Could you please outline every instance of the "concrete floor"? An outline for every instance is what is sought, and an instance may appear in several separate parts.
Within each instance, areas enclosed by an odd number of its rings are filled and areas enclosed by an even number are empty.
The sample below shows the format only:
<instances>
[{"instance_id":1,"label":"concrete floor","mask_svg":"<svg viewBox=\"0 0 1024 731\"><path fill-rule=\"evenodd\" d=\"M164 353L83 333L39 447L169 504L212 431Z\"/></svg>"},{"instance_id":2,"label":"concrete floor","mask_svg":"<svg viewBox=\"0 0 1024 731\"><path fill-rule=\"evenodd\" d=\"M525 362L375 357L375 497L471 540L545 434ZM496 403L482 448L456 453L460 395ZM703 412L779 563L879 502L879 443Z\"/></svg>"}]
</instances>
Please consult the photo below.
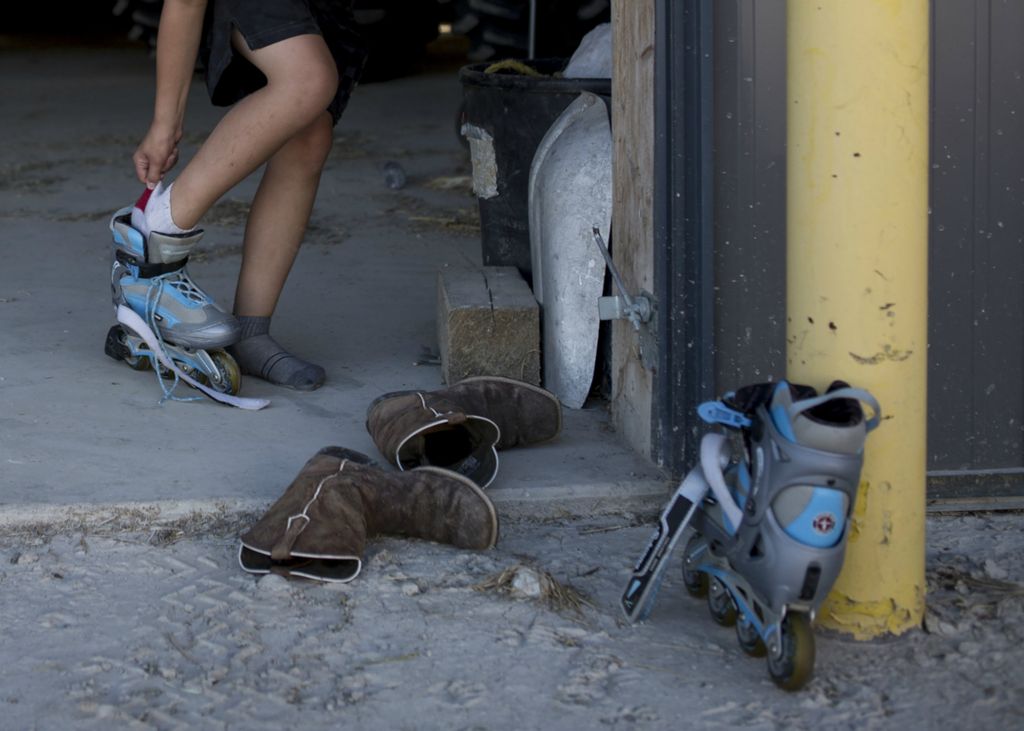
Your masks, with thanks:
<instances>
[{"instance_id":1,"label":"concrete floor","mask_svg":"<svg viewBox=\"0 0 1024 731\"><path fill-rule=\"evenodd\" d=\"M715 626L685 593L677 567L667 572L655 612L645 626L625 626L616 603L633 561L649 539L651 522L616 516L550 522L505 520L498 548L482 555L393 537L372 541L364 573L354 584L327 588L268 576L258 582L235 566L236 539L252 512L277 497L309 455L327 443L376 452L362 425L366 406L377 394L398 388L440 386L439 368L413 364L434 342L434 280L439 266L477 266L480 234L472 228L475 203L466 192L436 190L427 183L469 172L452 128L460 91L454 73L437 73L361 88L341 126L308 241L284 297L274 328L281 341L328 367L329 383L315 394L296 394L248 379L242 394L272 398L271 408L251 414L205 402L159 404L154 375L134 372L102 354L103 338L113 319L108 292L109 214L138 193L129 161L151 109L152 64L135 49L4 50L0 41L0 576L0 698L5 728L282 728L335 728L346 723L395 728L677 728L681 717L696 728L809 729L1014 728L1020 716L1022 534L1016 516L934 516L929 519L927 616L922 630L879 642L855 643L820 632L814 679L803 693L781 694L767 681L763 662L743 658L729 629ZM567 414L564 436L545 447L506 453L491 492L502 515L550 516L660 506L670 483L612 433L603 403ZM198 281L225 302L231 300L246 199L254 187L247 183L218 206L207 221L208 237L191 270ZM532 598L473 588L525 562L590 597L582 611L556 610ZM188 119L186 157L219 117L197 86ZM390 158L406 166L410 185L397 193L384 187L380 165Z\"/></svg>"},{"instance_id":2,"label":"concrete floor","mask_svg":"<svg viewBox=\"0 0 1024 731\"><path fill-rule=\"evenodd\" d=\"M4 99L0 111L0 220L3 226L0 295L0 524L45 521L59 512L107 520L110 506L146 504L158 514L260 507L278 496L308 457L323 445L336 444L377 455L364 426L365 408L378 394L402 388L440 388L440 367L415 364L425 350L435 350L436 273L440 267L476 267L481 259L475 199L465 185L447 191L439 182L469 173L468 159L455 134L455 113L461 92L455 69L360 87L338 129L307 241L285 290L272 330L281 342L328 369L328 383L315 393L297 393L247 378L241 395L270 398L273 404L262 412L245 412L208 402L158 404L161 393L153 372L137 373L103 355L104 336L114 320L109 295L109 214L138 196L130 157L150 120L154 66L137 48L19 49L0 52ZM497 503L529 514L579 512L661 503L670 485L661 473L621 443L610 427L605 403L566 413L564 435L546 446L503 453L500 472L491 489ZM192 276L221 302L231 303L245 214L256 180L247 180L218 204L204 222L208 234L190 265ZM193 85L182 154L187 161L223 112L209 105L201 79ZM381 167L386 160L397 160L407 171L409 184L398 192L385 187Z\"/></svg>"}]
</instances>

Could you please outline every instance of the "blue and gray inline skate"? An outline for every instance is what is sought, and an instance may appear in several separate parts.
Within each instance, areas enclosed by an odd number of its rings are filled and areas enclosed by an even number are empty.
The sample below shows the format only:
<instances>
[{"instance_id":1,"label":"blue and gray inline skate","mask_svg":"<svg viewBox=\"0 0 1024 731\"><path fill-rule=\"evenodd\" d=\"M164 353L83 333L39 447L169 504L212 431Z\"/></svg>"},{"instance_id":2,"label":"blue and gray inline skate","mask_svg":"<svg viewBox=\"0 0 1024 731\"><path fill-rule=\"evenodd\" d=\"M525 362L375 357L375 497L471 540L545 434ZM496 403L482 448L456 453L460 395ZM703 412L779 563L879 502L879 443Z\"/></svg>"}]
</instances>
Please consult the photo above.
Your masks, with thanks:
<instances>
[{"instance_id":1,"label":"blue and gray inline skate","mask_svg":"<svg viewBox=\"0 0 1024 731\"><path fill-rule=\"evenodd\" d=\"M836 580L843 563L848 525L856 498L867 433L878 426L881 416L878 402L867 392L836 381L820 396L813 388L784 382L749 385L717 401L704 403L697 411L706 422L726 427L726 433L711 433L702 437L700 463L687 475L663 513L658 526L620 601L628 619L640 622L649 615L672 548L685 536L682 573L684 586L692 596L706 597L711 617L720 625L735 626L739 645L748 655L767 656L769 674L777 685L790 691L802 687L812 675L815 652L811 625L820 606ZM861 403L868 405L873 413L867 419Z\"/></svg>"},{"instance_id":2,"label":"blue and gray inline skate","mask_svg":"<svg viewBox=\"0 0 1024 731\"><path fill-rule=\"evenodd\" d=\"M155 368L167 398L174 388L163 385L164 379L173 379L176 385L178 375L159 360L161 355L188 377L217 393L235 395L241 387L240 371L236 362L223 348L236 342L241 334L236 319L219 308L208 295L191 280L186 269L189 254L204 233L199 230L180 235L168 235L152 232L147 239L131 225L131 207L116 211L110 224L113 240L113 261L111 275L112 298L116 309L123 306L135 313L151 331L150 338L121 324L114 325L107 334L105 353L137 370Z\"/></svg>"}]
</instances>

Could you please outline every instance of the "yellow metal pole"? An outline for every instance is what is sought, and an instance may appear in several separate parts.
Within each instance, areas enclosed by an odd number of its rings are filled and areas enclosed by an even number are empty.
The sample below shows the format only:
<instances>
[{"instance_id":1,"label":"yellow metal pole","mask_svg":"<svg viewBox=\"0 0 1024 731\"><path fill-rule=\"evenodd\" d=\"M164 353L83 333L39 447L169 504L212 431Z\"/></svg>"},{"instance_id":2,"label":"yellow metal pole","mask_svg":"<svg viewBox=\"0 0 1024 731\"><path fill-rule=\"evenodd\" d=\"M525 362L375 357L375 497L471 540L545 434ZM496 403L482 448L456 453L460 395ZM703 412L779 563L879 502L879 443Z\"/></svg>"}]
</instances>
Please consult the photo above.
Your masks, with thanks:
<instances>
[{"instance_id":1,"label":"yellow metal pole","mask_svg":"<svg viewBox=\"0 0 1024 731\"><path fill-rule=\"evenodd\" d=\"M788 0L788 140L787 367L790 380L822 388L837 378L871 391L880 401L885 419L869 440L843 571L819 614L818 623L861 639L901 633L920 624L924 610L927 329L927 252L929 76L929 0Z\"/></svg>"}]
</instances>

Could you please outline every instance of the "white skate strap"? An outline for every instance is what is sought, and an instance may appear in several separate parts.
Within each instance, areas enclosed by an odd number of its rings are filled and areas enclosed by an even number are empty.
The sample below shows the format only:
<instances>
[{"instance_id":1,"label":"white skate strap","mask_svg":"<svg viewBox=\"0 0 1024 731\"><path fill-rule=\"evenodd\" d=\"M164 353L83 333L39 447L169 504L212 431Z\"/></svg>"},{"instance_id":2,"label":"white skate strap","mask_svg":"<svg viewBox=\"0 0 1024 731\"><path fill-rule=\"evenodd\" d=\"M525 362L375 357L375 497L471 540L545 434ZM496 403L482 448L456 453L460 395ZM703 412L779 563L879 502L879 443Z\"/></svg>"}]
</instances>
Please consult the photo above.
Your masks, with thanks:
<instances>
[{"instance_id":1,"label":"white skate strap","mask_svg":"<svg viewBox=\"0 0 1024 731\"><path fill-rule=\"evenodd\" d=\"M730 533L734 533L741 523L743 513L733 498L725 481L723 473L724 466L728 464L728 441L724 435L715 433L704 435L701 442L700 457L700 464L706 480L721 508L731 527Z\"/></svg>"},{"instance_id":2,"label":"white skate strap","mask_svg":"<svg viewBox=\"0 0 1024 731\"><path fill-rule=\"evenodd\" d=\"M140 316L129 308L123 305L118 305L116 309L116 318L118 322L131 330L139 336L156 356L161 364L176 374L179 378L215 401L246 410L259 410L269 405L270 401L266 399L244 398L217 392L196 381L178 368L159 346L159 340L152 330Z\"/></svg>"}]
</instances>

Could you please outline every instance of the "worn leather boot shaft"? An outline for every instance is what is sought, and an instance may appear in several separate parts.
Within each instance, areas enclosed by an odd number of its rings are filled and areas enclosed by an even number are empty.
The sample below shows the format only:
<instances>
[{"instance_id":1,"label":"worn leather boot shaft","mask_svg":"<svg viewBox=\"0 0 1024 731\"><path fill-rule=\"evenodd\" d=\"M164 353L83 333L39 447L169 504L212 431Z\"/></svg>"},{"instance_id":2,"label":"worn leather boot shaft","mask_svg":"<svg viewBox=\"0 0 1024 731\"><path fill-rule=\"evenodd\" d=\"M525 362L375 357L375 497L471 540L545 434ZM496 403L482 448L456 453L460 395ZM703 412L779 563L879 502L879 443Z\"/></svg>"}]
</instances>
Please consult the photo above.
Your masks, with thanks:
<instances>
[{"instance_id":1,"label":"worn leather boot shaft","mask_svg":"<svg viewBox=\"0 0 1024 731\"><path fill-rule=\"evenodd\" d=\"M409 391L386 394L373 401L367 413L367 428L381 452L402 470L422 465L434 465L448 468L468 476L482 486L488 485L496 473L498 465L497 453L492 458L483 447L489 441L491 451L540 443L553 439L560 433L562 422L561 406L554 394L533 385L503 377L473 377L438 391Z\"/></svg>"},{"instance_id":2,"label":"worn leather boot shaft","mask_svg":"<svg viewBox=\"0 0 1024 731\"><path fill-rule=\"evenodd\" d=\"M367 428L379 450L393 464L403 471L422 466L437 466L462 474L485 488L496 475L498 463L496 446L500 438L500 431L495 423L484 416L465 413L457 404L425 392L405 392L397 394L389 394L376 400L368 410Z\"/></svg>"},{"instance_id":3,"label":"worn leather boot shaft","mask_svg":"<svg viewBox=\"0 0 1024 731\"><path fill-rule=\"evenodd\" d=\"M560 433L562 425L562 413L560 401L553 393L531 384L504 377L481 376L468 378L442 390L434 392L437 396L456 404L466 413L484 416L496 423L501 433L497 446L498 450L536 444L552 440Z\"/></svg>"},{"instance_id":4,"label":"worn leather boot shaft","mask_svg":"<svg viewBox=\"0 0 1024 731\"><path fill-rule=\"evenodd\" d=\"M274 503L260 521L242 537L239 558L242 568L253 573L272 573L336 582L352 581L360 571L367 538L380 534L415 537L477 550L494 547L498 536L498 520L493 504L480 487L466 477L433 466L399 473L378 469L365 455L338 447L326 447L309 460L279 500Z\"/></svg>"},{"instance_id":5,"label":"worn leather boot shaft","mask_svg":"<svg viewBox=\"0 0 1024 731\"><path fill-rule=\"evenodd\" d=\"M498 518L493 504L481 487L465 476L437 467L421 467L405 472L385 471L369 465L350 464L347 468L354 487L362 495L368 535L400 535L449 544L465 549L484 550L494 546L498 538Z\"/></svg>"},{"instance_id":6,"label":"worn leather boot shaft","mask_svg":"<svg viewBox=\"0 0 1024 731\"><path fill-rule=\"evenodd\" d=\"M309 460L283 494L241 539L239 561L243 569L255 573L276 573L287 576L293 575L328 581L344 582L351 581L360 573L367 534L366 519L361 497L346 487L350 479L345 468L356 462L369 462L369 458L359 453L330 446L320 451Z\"/></svg>"}]
</instances>

